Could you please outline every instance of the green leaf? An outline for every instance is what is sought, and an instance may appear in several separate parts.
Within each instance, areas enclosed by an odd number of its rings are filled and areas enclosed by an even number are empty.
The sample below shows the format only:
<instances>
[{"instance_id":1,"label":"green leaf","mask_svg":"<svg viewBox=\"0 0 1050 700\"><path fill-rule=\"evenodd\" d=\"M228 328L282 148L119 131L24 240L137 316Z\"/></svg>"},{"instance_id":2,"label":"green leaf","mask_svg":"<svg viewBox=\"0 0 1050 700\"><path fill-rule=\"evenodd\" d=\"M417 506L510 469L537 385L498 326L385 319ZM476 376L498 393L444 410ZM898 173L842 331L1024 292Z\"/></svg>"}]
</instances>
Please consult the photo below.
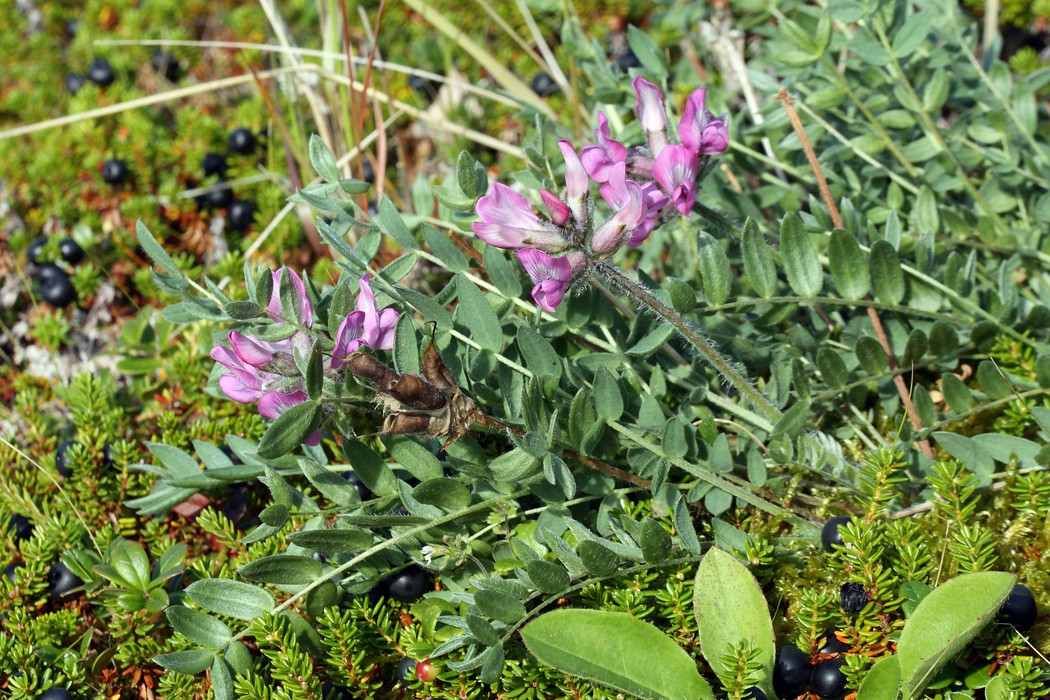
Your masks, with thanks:
<instances>
[{"instance_id":1,"label":"green leaf","mask_svg":"<svg viewBox=\"0 0 1050 700\"><path fill-rule=\"evenodd\" d=\"M459 304L456 310L456 320L463 326L468 329L470 337L476 341L481 347L498 353L503 343L503 334L499 319L495 311L482 292L464 275L456 275L456 287Z\"/></svg>"},{"instance_id":2,"label":"green leaf","mask_svg":"<svg viewBox=\"0 0 1050 700\"><path fill-rule=\"evenodd\" d=\"M218 614L249 621L271 611L275 606L275 601L271 595L257 586L229 579L211 578L196 581L186 588L186 593L193 602L205 609Z\"/></svg>"},{"instance_id":3,"label":"green leaf","mask_svg":"<svg viewBox=\"0 0 1050 700\"><path fill-rule=\"evenodd\" d=\"M393 364L396 371L401 374L418 374L420 370L420 364L419 341L416 334L415 323L410 314L401 314L395 328L393 354Z\"/></svg>"},{"instance_id":4,"label":"green leaf","mask_svg":"<svg viewBox=\"0 0 1050 700\"><path fill-rule=\"evenodd\" d=\"M165 669L188 675L193 675L201 672L210 667L215 657L214 652L203 650L186 650L154 656L153 662Z\"/></svg>"},{"instance_id":5,"label":"green leaf","mask_svg":"<svg viewBox=\"0 0 1050 700\"><path fill-rule=\"evenodd\" d=\"M820 347L817 352L816 357L817 366L826 384L832 389L841 390L845 385L848 378L848 369L844 361L836 351L828 347Z\"/></svg>"},{"instance_id":6,"label":"green leaf","mask_svg":"<svg viewBox=\"0 0 1050 700\"><path fill-rule=\"evenodd\" d=\"M223 305L223 310L227 315L236 320L249 320L257 318L263 315L265 311L265 308L254 302L248 301L232 301Z\"/></svg>"},{"instance_id":7,"label":"green leaf","mask_svg":"<svg viewBox=\"0 0 1050 700\"><path fill-rule=\"evenodd\" d=\"M440 460L427 449L411 438L400 438L396 436L389 436L384 438L384 443L390 455L413 476L421 482L434 479L440 479L444 477L444 473Z\"/></svg>"},{"instance_id":8,"label":"green leaf","mask_svg":"<svg viewBox=\"0 0 1050 700\"><path fill-rule=\"evenodd\" d=\"M890 304L899 304L905 295L905 277L897 253L892 244L884 240L878 240L871 246L870 257L871 280L875 298L880 301Z\"/></svg>"},{"instance_id":9,"label":"green leaf","mask_svg":"<svg viewBox=\"0 0 1050 700\"><path fill-rule=\"evenodd\" d=\"M858 689L856 700L897 700L900 686L901 674L897 656L892 655L884 658L875 663L867 672Z\"/></svg>"},{"instance_id":10,"label":"green leaf","mask_svg":"<svg viewBox=\"0 0 1050 700\"><path fill-rule=\"evenodd\" d=\"M345 507L359 502L359 496L356 488L347 481L344 477L309 459L299 458L298 464L303 473L307 478L318 490L324 496L338 506Z\"/></svg>"},{"instance_id":11,"label":"green leaf","mask_svg":"<svg viewBox=\"0 0 1050 700\"><path fill-rule=\"evenodd\" d=\"M777 280L776 269L771 249L760 232L753 219L748 219L744 227L741 242L745 274L756 294L764 298L769 298L775 293Z\"/></svg>"},{"instance_id":12,"label":"green leaf","mask_svg":"<svg viewBox=\"0 0 1050 700\"><path fill-rule=\"evenodd\" d=\"M138 220L136 223L136 231L138 240L143 249L153 262L158 265L170 274L180 279L186 279L185 275L178 267L173 260L166 252L142 221Z\"/></svg>"},{"instance_id":13,"label":"green leaf","mask_svg":"<svg viewBox=\"0 0 1050 700\"><path fill-rule=\"evenodd\" d=\"M606 577L614 575L620 568L620 557L603 543L597 540L584 540L579 547L579 556L588 572L600 577Z\"/></svg>"},{"instance_id":14,"label":"green leaf","mask_svg":"<svg viewBox=\"0 0 1050 700\"><path fill-rule=\"evenodd\" d=\"M168 621L177 632L195 644L208 649L220 649L232 639L232 632L226 624L211 615L183 606L170 606L165 612Z\"/></svg>"},{"instance_id":15,"label":"green leaf","mask_svg":"<svg viewBox=\"0 0 1050 700\"><path fill-rule=\"evenodd\" d=\"M316 134L312 134L309 141L309 158L315 172L326 181L330 183L336 183L341 179L335 157L325 142Z\"/></svg>"},{"instance_id":16,"label":"green leaf","mask_svg":"<svg viewBox=\"0 0 1050 700\"><path fill-rule=\"evenodd\" d=\"M380 202L379 209L378 223L381 230L395 241L398 245L407 250L415 250L420 247L409 230L397 209L388 196L384 196Z\"/></svg>"},{"instance_id":17,"label":"green leaf","mask_svg":"<svg viewBox=\"0 0 1050 700\"><path fill-rule=\"evenodd\" d=\"M796 437L807 423L810 416L810 405L808 401L800 401L793 404L777 421L773 429L772 437L785 436L792 437Z\"/></svg>"},{"instance_id":18,"label":"green leaf","mask_svg":"<svg viewBox=\"0 0 1050 700\"><path fill-rule=\"evenodd\" d=\"M664 324L658 326L631 347L626 350L626 354L637 357L645 357L653 353L663 346L674 334L674 328L668 324Z\"/></svg>"},{"instance_id":19,"label":"green leaf","mask_svg":"<svg viewBox=\"0 0 1050 700\"><path fill-rule=\"evenodd\" d=\"M652 518L647 518L641 525L638 541L642 551L645 561L655 563L664 561L669 557L673 548L672 540L670 535L659 522Z\"/></svg>"},{"instance_id":20,"label":"green leaf","mask_svg":"<svg viewBox=\"0 0 1050 700\"><path fill-rule=\"evenodd\" d=\"M290 408L278 416L268 428L259 443L257 451L258 455L264 459L276 459L296 449L308 436L319 428L321 420L321 403L315 399Z\"/></svg>"},{"instance_id":21,"label":"green leaf","mask_svg":"<svg viewBox=\"0 0 1050 700\"><path fill-rule=\"evenodd\" d=\"M918 697L940 668L954 657L980 632L997 613L1014 585L1014 575L1002 572L982 572L962 575L950 580L938 587L920 602L912 616L908 619L899 639L897 648L900 673L905 700Z\"/></svg>"},{"instance_id":22,"label":"green leaf","mask_svg":"<svg viewBox=\"0 0 1050 700\"><path fill-rule=\"evenodd\" d=\"M697 670L695 661L681 647L653 625L625 613L579 609L559 609L544 614L521 630L521 636L529 650L543 663L569 675L594 681L642 698L662 698L668 700L708 700L714 697L710 687Z\"/></svg>"},{"instance_id":23,"label":"green leaf","mask_svg":"<svg viewBox=\"0 0 1050 700\"><path fill-rule=\"evenodd\" d=\"M143 547L139 543L121 538L113 541L107 548L106 557L107 561L134 590L147 591L150 581L150 567L148 557Z\"/></svg>"},{"instance_id":24,"label":"green leaf","mask_svg":"<svg viewBox=\"0 0 1050 700\"><path fill-rule=\"evenodd\" d=\"M698 260L702 283L705 294L712 305L718 306L726 302L731 292L732 284L732 269L728 258L720 242L705 232L701 231L698 234Z\"/></svg>"},{"instance_id":25,"label":"green leaf","mask_svg":"<svg viewBox=\"0 0 1050 700\"><path fill-rule=\"evenodd\" d=\"M939 227L939 217L937 205L937 196L929 186L923 185L915 199L911 215L912 227L921 232L928 229L936 233Z\"/></svg>"},{"instance_id":26,"label":"green leaf","mask_svg":"<svg viewBox=\"0 0 1050 700\"><path fill-rule=\"evenodd\" d=\"M835 287L845 299L854 300L860 299L867 295L869 288L869 272L866 258L858 243L852 234L842 229L834 229L831 234L828 252L830 271Z\"/></svg>"},{"instance_id":27,"label":"green leaf","mask_svg":"<svg viewBox=\"0 0 1050 700\"><path fill-rule=\"evenodd\" d=\"M854 350L858 360L864 370L870 375L878 375L887 369L888 365L888 359L882 345L874 338L870 336L861 336L857 341Z\"/></svg>"},{"instance_id":28,"label":"green leaf","mask_svg":"<svg viewBox=\"0 0 1050 700\"><path fill-rule=\"evenodd\" d=\"M546 396L552 396L557 389L562 375L562 362L561 358L546 338L530 327L523 325L518 327L516 337L518 348L525 361L526 366L540 382L543 391Z\"/></svg>"},{"instance_id":29,"label":"green leaf","mask_svg":"<svg viewBox=\"0 0 1050 700\"><path fill-rule=\"evenodd\" d=\"M470 490L463 484L456 480L444 478L438 478L424 481L412 489L412 498L421 503L437 507L448 512L454 512L464 509L469 506L471 499Z\"/></svg>"},{"instance_id":30,"label":"green leaf","mask_svg":"<svg viewBox=\"0 0 1050 700\"><path fill-rule=\"evenodd\" d=\"M505 654L501 644L497 644L489 648L482 654L483 662L478 676L481 683L490 684L494 684L500 679L505 661Z\"/></svg>"},{"instance_id":31,"label":"green leaf","mask_svg":"<svg viewBox=\"0 0 1050 700\"><path fill-rule=\"evenodd\" d=\"M568 571L560 564L539 559L535 559L527 562L526 569L529 578L540 591L549 594L557 594L566 590L570 585L571 581Z\"/></svg>"},{"instance_id":32,"label":"green leaf","mask_svg":"<svg viewBox=\"0 0 1050 700\"><path fill-rule=\"evenodd\" d=\"M324 379L323 355L317 341L316 340L309 353L305 375L306 390L309 398L313 400L320 400Z\"/></svg>"},{"instance_id":33,"label":"green leaf","mask_svg":"<svg viewBox=\"0 0 1050 700\"><path fill-rule=\"evenodd\" d=\"M310 584L321 576L322 568L319 562L310 557L284 554L277 554L258 558L241 567L238 571L244 577L254 581L279 585L290 585L294 586Z\"/></svg>"},{"instance_id":34,"label":"green leaf","mask_svg":"<svg viewBox=\"0 0 1050 700\"><path fill-rule=\"evenodd\" d=\"M615 421L620 418L624 410L623 398L617 381L604 366L599 366L595 373L594 384L594 401L596 410L599 416L608 421Z\"/></svg>"},{"instance_id":35,"label":"green leaf","mask_svg":"<svg viewBox=\"0 0 1050 700\"><path fill-rule=\"evenodd\" d=\"M787 213L781 222L780 238L782 250L782 260L789 285L796 294L803 297L812 297L819 294L823 285L823 271L815 248L809 234L803 228L800 218L795 213Z\"/></svg>"},{"instance_id":36,"label":"green leaf","mask_svg":"<svg viewBox=\"0 0 1050 700\"><path fill-rule=\"evenodd\" d=\"M478 176L478 163L470 153L465 150L460 152L457 161L457 180L461 191L468 197L476 198L481 195L482 189Z\"/></svg>"},{"instance_id":37,"label":"green leaf","mask_svg":"<svg viewBox=\"0 0 1050 700\"><path fill-rule=\"evenodd\" d=\"M381 457L367 445L361 442L353 440L345 440L343 444L343 451L351 467L358 475L370 491L380 496L387 496L397 493L397 480L390 468Z\"/></svg>"},{"instance_id":38,"label":"green leaf","mask_svg":"<svg viewBox=\"0 0 1050 700\"><path fill-rule=\"evenodd\" d=\"M982 391L991 399L1002 399L1007 398L1013 395L1013 391L1009 382L1003 376L994 362L987 360L981 362L978 366L976 376Z\"/></svg>"},{"instance_id":39,"label":"green leaf","mask_svg":"<svg viewBox=\"0 0 1050 700\"><path fill-rule=\"evenodd\" d=\"M938 68L927 82L923 92L922 101L922 106L923 110L929 113L939 112L949 96L950 90L950 80L947 72L942 68ZM1001 134L995 140L1001 139Z\"/></svg>"},{"instance_id":40,"label":"green leaf","mask_svg":"<svg viewBox=\"0 0 1050 700\"><path fill-rule=\"evenodd\" d=\"M455 212L463 212L472 210L475 206L476 198L467 196L451 187L437 186L432 187L434 195L441 205Z\"/></svg>"},{"instance_id":41,"label":"green leaf","mask_svg":"<svg viewBox=\"0 0 1050 700\"><path fill-rule=\"evenodd\" d=\"M475 592L474 601L483 614L493 619L511 624L516 624L527 616L525 605L512 595L500 591L483 589Z\"/></svg>"},{"instance_id":42,"label":"green leaf","mask_svg":"<svg viewBox=\"0 0 1050 700\"><path fill-rule=\"evenodd\" d=\"M725 659L732 649L745 640L758 652L757 661L760 666L760 686L770 694L775 651L775 639L766 600L758 583L747 568L732 555L717 548L712 548L705 555L696 573L693 601L704 657L720 680L727 684L736 677L737 669L735 664L727 665Z\"/></svg>"},{"instance_id":43,"label":"green leaf","mask_svg":"<svg viewBox=\"0 0 1050 700\"><path fill-rule=\"evenodd\" d=\"M629 25L627 33L627 39L629 47L644 67L659 84L666 79L668 74L664 54L647 34L633 25Z\"/></svg>"},{"instance_id":44,"label":"green leaf","mask_svg":"<svg viewBox=\"0 0 1050 700\"><path fill-rule=\"evenodd\" d=\"M950 373L944 373L941 379L941 389L945 399L952 410L958 413L960 413L970 410L974 404L974 399L972 393L962 380L955 375Z\"/></svg>"},{"instance_id":45,"label":"green leaf","mask_svg":"<svg viewBox=\"0 0 1050 700\"><path fill-rule=\"evenodd\" d=\"M217 657L212 661L210 678L215 700L234 700L236 696L233 680L230 667L224 659Z\"/></svg>"},{"instance_id":46,"label":"green leaf","mask_svg":"<svg viewBox=\"0 0 1050 700\"><path fill-rule=\"evenodd\" d=\"M289 534L289 540L296 545L312 551L328 554L356 554L369 548L374 543L374 535L369 531L354 527L311 530L303 530Z\"/></svg>"},{"instance_id":47,"label":"green leaf","mask_svg":"<svg viewBox=\"0 0 1050 700\"><path fill-rule=\"evenodd\" d=\"M922 11L914 14L906 19L894 35L892 43L893 54L899 59L907 57L921 45L929 33L933 17L929 11Z\"/></svg>"},{"instance_id":48,"label":"green leaf","mask_svg":"<svg viewBox=\"0 0 1050 700\"><path fill-rule=\"evenodd\" d=\"M466 272L470 266L467 258L461 250L449 239L448 235L439 231L429 224L424 222L422 229L424 240L431 250L450 271L457 272Z\"/></svg>"}]
</instances>

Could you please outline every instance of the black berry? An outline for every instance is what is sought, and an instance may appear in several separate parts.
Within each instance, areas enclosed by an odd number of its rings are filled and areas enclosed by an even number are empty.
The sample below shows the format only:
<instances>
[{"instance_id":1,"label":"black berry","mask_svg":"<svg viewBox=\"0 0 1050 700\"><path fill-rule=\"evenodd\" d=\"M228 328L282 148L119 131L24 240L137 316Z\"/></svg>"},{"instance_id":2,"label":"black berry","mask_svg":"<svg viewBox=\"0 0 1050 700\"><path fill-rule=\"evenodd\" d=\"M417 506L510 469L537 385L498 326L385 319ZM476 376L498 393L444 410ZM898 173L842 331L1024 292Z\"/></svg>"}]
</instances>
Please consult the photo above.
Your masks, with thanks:
<instances>
[{"instance_id":1,"label":"black berry","mask_svg":"<svg viewBox=\"0 0 1050 700\"><path fill-rule=\"evenodd\" d=\"M91 81L102 87L106 87L113 83L115 79L115 74L111 65L105 58L95 58L86 72L86 78Z\"/></svg>"},{"instance_id":2,"label":"black berry","mask_svg":"<svg viewBox=\"0 0 1050 700\"><path fill-rule=\"evenodd\" d=\"M67 478L73 474L73 470L69 463L67 455L68 450L75 444L72 440L67 440L60 443L56 449L55 460L55 468L62 477Z\"/></svg>"},{"instance_id":3,"label":"black berry","mask_svg":"<svg viewBox=\"0 0 1050 700\"><path fill-rule=\"evenodd\" d=\"M203 204L209 208L219 209L228 207L233 200L233 191L224 180L214 184L203 196Z\"/></svg>"},{"instance_id":4,"label":"black berry","mask_svg":"<svg viewBox=\"0 0 1050 700\"><path fill-rule=\"evenodd\" d=\"M812 669L810 680L810 690L820 696L821 700L837 700L846 694L847 678L841 669L844 663L844 659L838 658L818 662Z\"/></svg>"},{"instance_id":5,"label":"black berry","mask_svg":"<svg viewBox=\"0 0 1050 700\"><path fill-rule=\"evenodd\" d=\"M619 69L625 72L630 68L643 66L632 49L629 48L621 54L616 60L616 64Z\"/></svg>"},{"instance_id":6,"label":"black berry","mask_svg":"<svg viewBox=\"0 0 1050 700\"><path fill-rule=\"evenodd\" d=\"M374 497L373 495L357 474L353 471L344 472L345 479L355 487L359 495L361 501L366 501Z\"/></svg>"},{"instance_id":7,"label":"black berry","mask_svg":"<svg viewBox=\"0 0 1050 700\"><path fill-rule=\"evenodd\" d=\"M551 76L545 72L539 72L532 79L530 84L532 91L541 97L546 98L560 91L561 88Z\"/></svg>"},{"instance_id":8,"label":"black berry","mask_svg":"<svg viewBox=\"0 0 1050 700\"><path fill-rule=\"evenodd\" d=\"M835 634L834 629L827 629L823 634L818 642L819 647L818 652L821 654L833 654L846 652L851 648L850 645L840 640Z\"/></svg>"},{"instance_id":9,"label":"black berry","mask_svg":"<svg viewBox=\"0 0 1050 700\"><path fill-rule=\"evenodd\" d=\"M869 599L868 594L862 583L851 582L842 585L840 589L841 603L842 609L847 613L855 613L861 611L866 605Z\"/></svg>"},{"instance_id":10,"label":"black berry","mask_svg":"<svg viewBox=\"0 0 1050 700\"><path fill-rule=\"evenodd\" d=\"M1039 615L1037 605L1033 594L1025 585L1015 584L1000 611L1000 619L1013 626L1019 631L1026 631L1034 625Z\"/></svg>"},{"instance_id":11,"label":"black berry","mask_svg":"<svg viewBox=\"0 0 1050 700\"><path fill-rule=\"evenodd\" d=\"M415 565L411 565L385 579L380 585L384 595L400 602L410 603L419 599L427 589L428 577L426 571Z\"/></svg>"},{"instance_id":12,"label":"black berry","mask_svg":"<svg viewBox=\"0 0 1050 700\"><path fill-rule=\"evenodd\" d=\"M375 171L370 161L366 159L362 166L360 178L365 182L372 184L375 182Z\"/></svg>"},{"instance_id":13,"label":"black berry","mask_svg":"<svg viewBox=\"0 0 1050 700\"><path fill-rule=\"evenodd\" d=\"M254 220L255 206L251 201L241 200L235 200L229 205L228 212L228 219L232 228L238 231L244 231L251 227Z\"/></svg>"},{"instance_id":14,"label":"black berry","mask_svg":"<svg viewBox=\"0 0 1050 700\"><path fill-rule=\"evenodd\" d=\"M178 80L182 74L181 66L178 61L170 52L160 49L155 49L151 56L151 65L158 74L162 75L169 81L174 82Z\"/></svg>"},{"instance_id":15,"label":"black berry","mask_svg":"<svg viewBox=\"0 0 1050 700\"><path fill-rule=\"evenodd\" d=\"M120 159L115 158L106 161L103 165L102 170L102 177L105 182L112 185L120 184L127 178L128 170L124 161Z\"/></svg>"},{"instance_id":16,"label":"black berry","mask_svg":"<svg viewBox=\"0 0 1050 700\"><path fill-rule=\"evenodd\" d=\"M15 583L16 573L17 569L26 566L21 562L13 562L4 567L4 575L11 583Z\"/></svg>"},{"instance_id":17,"label":"black berry","mask_svg":"<svg viewBox=\"0 0 1050 700\"><path fill-rule=\"evenodd\" d=\"M48 578L50 593L51 597L56 600L66 599L73 590L83 585L84 582L78 577L64 564L60 561L56 561L52 566L48 574Z\"/></svg>"},{"instance_id":18,"label":"black berry","mask_svg":"<svg viewBox=\"0 0 1050 700\"><path fill-rule=\"evenodd\" d=\"M216 176L220 178L225 176L227 169L227 162L224 155L217 153L209 153L204 156L202 163L202 167L205 177Z\"/></svg>"},{"instance_id":19,"label":"black berry","mask_svg":"<svg viewBox=\"0 0 1050 700\"><path fill-rule=\"evenodd\" d=\"M239 154L249 154L253 152L257 143L256 138L252 132L245 128L237 128L229 134L227 143L229 150Z\"/></svg>"},{"instance_id":20,"label":"black berry","mask_svg":"<svg viewBox=\"0 0 1050 700\"><path fill-rule=\"evenodd\" d=\"M793 646L779 647L776 654L773 674L773 684L774 690L779 697L794 697L801 693L810 683L811 666L809 656Z\"/></svg>"},{"instance_id":21,"label":"black berry","mask_svg":"<svg viewBox=\"0 0 1050 700\"><path fill-rule=\"evenodd\" d=\"M397 675L398 679L403 686L408 686L416 680L416 661L405 656L400 662L397 669Z\"/></svg>"},{"instance_id":22,"label":"black berry","mask_svg":"<svg viewBox=\"0 0 1050 700\"><path fill-rule=\"evenodd\" d=\"M110 467L115 464L115 458L117 455L114 442L108 442L103 450L103 466Z\"/></svg>"},{"instance_id":23,"label":"black berry","mask_svg":"<svg viewBox=\"0 0 1050 700\"><path fill-rule=\"evenodd\" d=\"M69 74L65 77L65 87L69 93L75 95L84 87L85 79L83 75L74 72Z\"/></svg>"},{"instance_id":24,"label":"black berry","mask_svg":"<svg viewBox=\"0 0 1050 700\"><path fill-rule=\"evenodd\" d=\"M76 298L76 292L68 276L62 270L52 263L44 263L38 267L37 277L41 290L41 300L55 308L63 308L71 304Z\"/></svg>"},{"instance_id":25,"label":"black berry","mask_svg":"<svg viewBox=\"0 0 1050 700\"><path fill-rule=\"evenodd\" d=\"M49 689L37 696L36 700L72 700L72 695L65 689L57 686Z\"/></svg>"},{"instance_id":26,"label":"black berry","mask_svg":"<svg viewBox=\"0 0 1050 700\"><path fill-rule=\"evenodd\" d=\"M842 546L842 538L840 528L852 519L848 516L837 516L828 520L822 528L821 539L822 546L825 551L829 553L833 552L836 545Z\"/></svg>"},{"instance_id":27,"label":"black berry","mask_svg":"<svg viewBox=\"0 0 1050 700\"><path fill-rule=\"evenodd\" d=\"M32 535L33 529L32 523L24 516L20 514L15 514L11 516L9 523L9 530L14 531L14 537L16 541L21 541L29 539Z\"/></svg>"},{"instance_id":28,"label":"black berry","mask_svg":"<svg viewBox=\"0 0 1050 700\"><path fill-rule=\"evenodd\" d=\"M71 238L66 238L59 242L59 249L62 259L66 262L72 265L77 264L85 259L86 255L83 249Z\"/></svg>"},{"instance_id":29,"label":"black berry","mask_svg":"<svg viewBox=\"0 0 1050 700\"><path fill-rule=\"evenodd\" d=\"M47 241L46 237L42 236L36 236L26 250L26 258L29 263L34 264L38 264L40 261L40 253Z\"/></svg>"},{"instance_id":30,"label":"black berry","mask_svg":"<svg viewBox=\"0 0 1050 700\"><path fill-rule=\"evenodd\" d=\"M351 700L351 696L347 692L346 688L336 686L330 682L325 682L321 688L321 693L323 700Z\"/></svg>"},{"instance_id":31,"label":"black berry","mask_svg":"<svg viewBox=\"0 0 1050 700\"><path fill-rule=\"evenodd\" d=\"M767 700L767 697L763 691L757 686L752 686L745 691L744 700Z\"/></svg>"}]
</instances>

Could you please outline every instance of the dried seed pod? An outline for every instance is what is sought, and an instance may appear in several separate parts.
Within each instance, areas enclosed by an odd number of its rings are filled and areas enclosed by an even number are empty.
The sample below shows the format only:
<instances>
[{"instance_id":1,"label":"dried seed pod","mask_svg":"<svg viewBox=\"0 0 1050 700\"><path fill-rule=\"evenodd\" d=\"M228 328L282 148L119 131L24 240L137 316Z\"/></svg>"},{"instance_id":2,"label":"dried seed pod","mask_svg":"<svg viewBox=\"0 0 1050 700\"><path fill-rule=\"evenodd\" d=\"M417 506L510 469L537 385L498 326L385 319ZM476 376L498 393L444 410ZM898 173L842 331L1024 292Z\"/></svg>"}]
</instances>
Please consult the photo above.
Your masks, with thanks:
<instances>
[{"instance_id":1,"label":"dried seed pod","mask_svg":"<svg viewBox=\"0 0 1050 700\"><path fill-rule=\"evenodd\" d=\"M453 376L452 376L436 348L432 336L431 341L420 362L424 377L437 388L445 392L458 391L458 387Z\"/></svg>"},{"instance_id":2,"label":"dried seed pod","mask_svg":"<svg viewBox=\"0 0 1050 700\"><path fill-rule=\"evenodd\" d=\"M423 414L405 413L397 413L386 418L381 432L387 434L399 434L428 433L430 425L431 417Z\"/></svg>"},{"instance_id":3,"label":"dried seed pod","mask_svg":"<svg viewBox=\"0 0 1050 700\"><path fill-rule=\"evenodd\" d=\"M422 378L414 375L399 375L393 370L371 356L360 353L351 353L347 358L351 373L364 380L399 403L415 409L428 411L441 409L447 405L447 397L434 386Z\"/></svg>"}]
</instances>

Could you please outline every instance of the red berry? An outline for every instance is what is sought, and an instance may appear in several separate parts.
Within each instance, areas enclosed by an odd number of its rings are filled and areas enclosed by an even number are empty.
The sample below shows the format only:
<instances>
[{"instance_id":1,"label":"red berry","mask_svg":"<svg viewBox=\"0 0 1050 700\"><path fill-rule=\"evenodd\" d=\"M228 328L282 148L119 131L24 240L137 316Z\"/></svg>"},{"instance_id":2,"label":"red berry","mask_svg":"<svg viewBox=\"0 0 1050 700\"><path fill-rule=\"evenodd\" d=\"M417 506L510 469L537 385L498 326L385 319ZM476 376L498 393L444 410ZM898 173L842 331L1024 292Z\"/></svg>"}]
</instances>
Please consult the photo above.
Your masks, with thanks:
<instances>
[{"instance_id":1,"label":"red berry","mask_svg":"<svg viewBox=\"0 0 1050 700\"><path fill-rule=\"evenodd\" d=\"M437 669L431 664L429 660L418 661L416 665L416 676L419 681L424 682L431 682L437 677L438 673Z\"/></svg>"}]
</instances>

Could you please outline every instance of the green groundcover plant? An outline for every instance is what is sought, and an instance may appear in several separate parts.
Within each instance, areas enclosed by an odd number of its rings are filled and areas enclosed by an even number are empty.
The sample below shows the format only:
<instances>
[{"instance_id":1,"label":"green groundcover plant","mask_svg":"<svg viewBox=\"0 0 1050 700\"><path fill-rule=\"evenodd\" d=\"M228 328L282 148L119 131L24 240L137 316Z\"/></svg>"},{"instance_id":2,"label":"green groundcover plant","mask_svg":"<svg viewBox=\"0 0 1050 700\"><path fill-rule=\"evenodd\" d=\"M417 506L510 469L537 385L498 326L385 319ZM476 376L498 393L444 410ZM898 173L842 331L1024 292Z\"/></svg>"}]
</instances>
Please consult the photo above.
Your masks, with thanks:
<instances>
[{"instance_id":1,"label":"green groundcover plant","mask_svg":"<svg viewBox=\"0 0 1050 700\"><path fill-rule=\"evenodd\" d=\"M149 458L121 463L154 478L149 493L126 502L142 515L164 515L195 497L260 483L255 525L245 533L215 508L202 510L197 526L227 547L225 558L190 560L176 540L149 548L116 537L99 550L75 549L63 564L107 605L175 631L155 648L167 697L510 697L796 698L1041 697L1048 693L1050 481L1046 476L1050 363L1046 228L1050 221L1048 122L1034 97L1050 78L1046 71L1015 78L1000 60L973 56L974 26L953 3L842 2L771 10L750 28L765 39L753 56L712 43L722 84L700 85L689 52L666 52L639 29L626 35L640 66L614 70L569 12L562 27L573 69L594 89L575 93L565 120L533 98L519 105L529 129L519 150L490 171L466 150L440 177L412 182L408 208L385 197L367 208L368 183L350 177L321 137L310 138L307 154L318 179L290 198L313 209L338 273L323 279L307 270L244 264L242 290L187 273L143 223L136 232L157 288L180 300L162 310L164 324L198 324L212 350L207 392L242 418L224 437L146 443ZM83 679L73 660L54 655L66 679ZM691 17L687 8L668 8L666 21ZM734 88L748 109L729 110Z\"/></svg>"}]
</instances>

